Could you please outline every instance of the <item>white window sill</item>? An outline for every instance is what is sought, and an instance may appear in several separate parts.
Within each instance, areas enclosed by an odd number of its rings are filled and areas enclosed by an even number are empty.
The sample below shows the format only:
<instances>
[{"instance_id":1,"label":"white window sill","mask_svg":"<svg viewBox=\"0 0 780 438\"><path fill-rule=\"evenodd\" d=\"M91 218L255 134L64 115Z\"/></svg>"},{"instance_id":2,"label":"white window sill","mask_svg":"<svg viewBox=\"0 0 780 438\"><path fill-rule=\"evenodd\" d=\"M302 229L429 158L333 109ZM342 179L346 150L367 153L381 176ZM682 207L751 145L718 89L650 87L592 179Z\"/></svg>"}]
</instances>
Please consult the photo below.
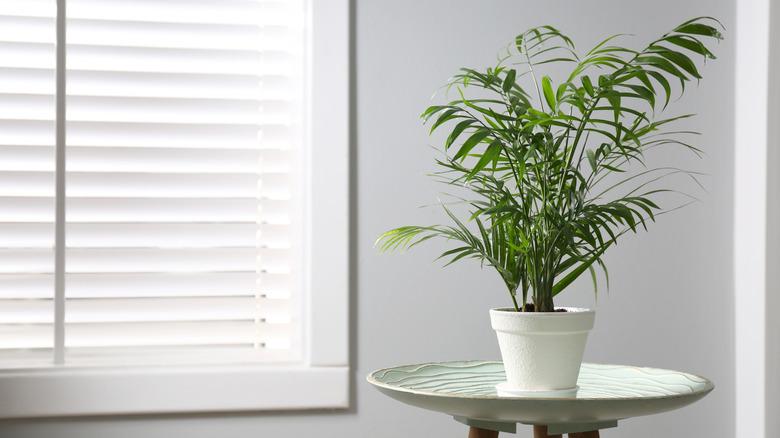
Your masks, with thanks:
<instances>
[{"instance_id":1,"label":"white window sill","mask_svg":"<svg viewBox=\"0 0 780 438\"><path fill-rule=\"evenodd\" d=\"M349 368L345 366L319 367L251 365L214 365L210 366L108 367L53 367L0 371L0 418L143 414L277 410L329 408L346 408L349 404Z\"/></svg>"}]
</instances>

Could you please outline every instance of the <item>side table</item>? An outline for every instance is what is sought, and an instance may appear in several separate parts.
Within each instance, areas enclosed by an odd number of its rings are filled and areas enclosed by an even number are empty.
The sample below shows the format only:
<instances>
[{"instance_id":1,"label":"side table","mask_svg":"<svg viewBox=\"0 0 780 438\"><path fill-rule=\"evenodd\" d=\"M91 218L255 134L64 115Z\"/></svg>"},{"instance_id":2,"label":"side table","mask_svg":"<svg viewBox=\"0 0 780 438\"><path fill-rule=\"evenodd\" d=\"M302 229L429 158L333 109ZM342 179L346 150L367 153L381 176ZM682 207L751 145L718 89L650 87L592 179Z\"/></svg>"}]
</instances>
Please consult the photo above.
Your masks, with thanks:
<instances>
[{"instance_id":1,"label":"side table","mask_svg":"<svg viewBox=\"0 0 780 438\"><path fill-rule=\"evenodd\" d=\"M570 438L597 438L601 429L616 427L620 420L678 409L702 398L715 387L705 378L684 372L633 366L584 363L581 367L576 394L558 397L543 396L523 397L506 397L497 395L495 385L505 380L503 364L497 361L458 361L399 366L375 371L367 377L368 382L390 397L410 405L451 415L456 420L470 427L469 438L496 438L499 432L515 433L517 423L533 425L535 438L560 437L567 433Z\"/></svg>"}]
</instances>

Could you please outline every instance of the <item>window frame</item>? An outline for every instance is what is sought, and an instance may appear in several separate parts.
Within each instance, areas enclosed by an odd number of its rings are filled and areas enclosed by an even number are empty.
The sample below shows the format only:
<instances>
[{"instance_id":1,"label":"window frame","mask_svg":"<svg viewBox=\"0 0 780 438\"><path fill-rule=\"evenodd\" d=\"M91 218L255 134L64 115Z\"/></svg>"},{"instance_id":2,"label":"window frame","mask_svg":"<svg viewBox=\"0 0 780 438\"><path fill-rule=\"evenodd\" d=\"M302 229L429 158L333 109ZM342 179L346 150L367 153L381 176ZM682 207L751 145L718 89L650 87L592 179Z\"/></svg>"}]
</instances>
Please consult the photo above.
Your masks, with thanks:
<instances>
[{"instance_id":1,"label":"window frame","mask_svg":"<svg viewBox=\"0 0 780 438\"><path fill-rule=\"evenodd\" d=\"M304 354L302 362L291 365L261 364L179 365L173 366L90 366L67 364L0 370L0 418L178 413L338 408L349 407L349 252L349 41L350 37L349 0L333 0L326 3L307 0L307 99L305 195L307 222L303 313ZM57 0L58 6L66 0Z\"/></svg>"}]
</instances>

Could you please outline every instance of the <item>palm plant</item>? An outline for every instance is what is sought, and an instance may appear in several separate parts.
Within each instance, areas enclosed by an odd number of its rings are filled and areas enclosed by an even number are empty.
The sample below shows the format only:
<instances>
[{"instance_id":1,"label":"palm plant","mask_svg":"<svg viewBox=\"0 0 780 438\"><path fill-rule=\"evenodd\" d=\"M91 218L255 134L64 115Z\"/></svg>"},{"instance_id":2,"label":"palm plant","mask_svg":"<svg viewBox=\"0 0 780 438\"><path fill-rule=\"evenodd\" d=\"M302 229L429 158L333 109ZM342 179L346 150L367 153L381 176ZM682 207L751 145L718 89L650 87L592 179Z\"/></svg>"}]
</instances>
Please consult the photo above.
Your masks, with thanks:
<instances>
[{"instance_id":1,"label":"palm plant","mask_svg":"<svg viewBox=\"0 0 780 438\"><path fill-rule=\"evenodd\" d=\"M646 229L649 221L674 208L660 208L658 195L672 190L655 188L654 183L675 174L686 174L695 180L697 174L672 167L647 167L644 155L652 149L667 146L682 147L699 155L700 150L683 140L690 131L670 130L666 127L691 115L656 119L656 114L665 111L675 88L682 95L689 81L702 79L693 57L716 58L704 42L722 39L718 20L703 16L685 22L638 51L614 44L622 35L606 38L582 56L578 55L572 40L550 25L522 32L495 66L482 71L463 67L447 84L447 92L457 91L457 98L445 104L430 106L421 114L431 133L444 126L450 127L434 176L448 185L465 188L471 195L460 200L468 207L468 218L462 219L442 203L452 225L404 226L383 233L376 243L382 251L411 247L435 237L458 243L440 256L450 264L469 257L495 268L505 284L516 311L532 310L527 304L531 298L535 311L555 311L553 298L587 270L597 288L595 267L600 267L608 278L602 256L624 233ZM556 84L547 74L540 77L539 68L561 63L573 66L567 77ZM632 165L644 166L637 172L627 172ZM478 96L468 97L466 92L478 91Z\"/></svg>"}]
</instances>

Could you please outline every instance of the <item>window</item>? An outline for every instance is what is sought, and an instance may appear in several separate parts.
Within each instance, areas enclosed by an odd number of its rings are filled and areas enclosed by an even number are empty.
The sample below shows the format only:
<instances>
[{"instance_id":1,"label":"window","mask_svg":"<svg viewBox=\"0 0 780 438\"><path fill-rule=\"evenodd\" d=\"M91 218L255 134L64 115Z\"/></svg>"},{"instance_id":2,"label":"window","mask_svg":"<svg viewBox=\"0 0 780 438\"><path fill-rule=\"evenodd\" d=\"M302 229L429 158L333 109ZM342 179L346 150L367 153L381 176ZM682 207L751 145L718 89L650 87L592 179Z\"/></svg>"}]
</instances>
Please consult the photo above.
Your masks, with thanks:
<instances>
[{"instance_id":1,"label":"window","mask_svg":"<svg viewBox=\"0 0 780 438\"><path fill-rule=\"evenodd\" d=\"M0 401L0 417L344 406L346 402L347 78L347 2L340 0L321 10L303 0L34 0L0 1L0 369L0 393L15 400ZM64 115L55 111L56 5L67 8L67 53L65 119L66 174L56 164L55 119ZM55 205L65 202L65 247L55 245ZM55 256L59 251L64 260L64 289L55 292ZM65 176L66 197L55 189L55 172Z\"/></svg>"}]
</instances>

